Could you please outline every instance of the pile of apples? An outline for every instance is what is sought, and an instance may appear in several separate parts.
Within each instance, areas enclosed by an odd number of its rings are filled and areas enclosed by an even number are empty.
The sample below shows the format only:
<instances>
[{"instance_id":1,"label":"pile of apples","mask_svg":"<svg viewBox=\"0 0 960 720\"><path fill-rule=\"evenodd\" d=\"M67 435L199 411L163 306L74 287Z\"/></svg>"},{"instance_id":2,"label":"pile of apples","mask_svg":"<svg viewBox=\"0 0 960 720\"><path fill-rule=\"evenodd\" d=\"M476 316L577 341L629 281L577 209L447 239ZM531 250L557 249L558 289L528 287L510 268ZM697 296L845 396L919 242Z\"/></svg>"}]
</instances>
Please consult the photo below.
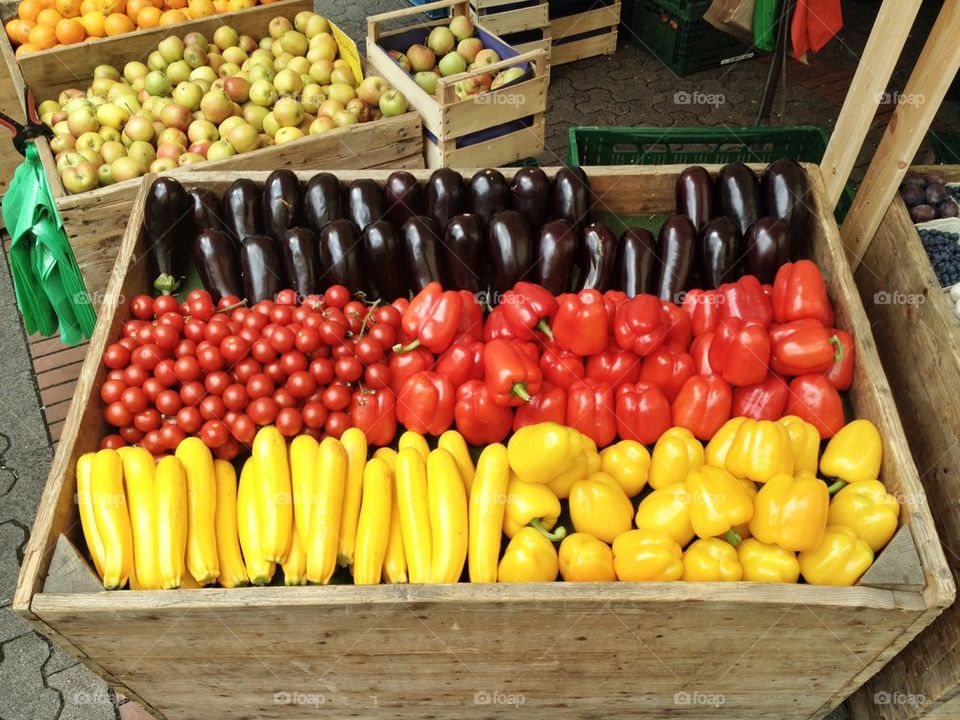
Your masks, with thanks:
<instances>
[{"instance_id":1,"label":"pile of apples","mask_svg":"<svg viewBox=\"0 0 960 720\"><path fill-rule=\"evenodd\" d=\"M338 58L338 47L326 18L305 10L291 20L280 15L269 22L269 35L258 41L225 25L215 30L210 43L201 33L165 37L145 61L128 61L122 71L110 65L97 66L90 88L64 90L57 100L45 100L38 109L41 119L55 132L51 144L64 188L72 194L193 163L224 158L334 129L407 112L407 99L380 77L371 76L359 82L347 62Z\"/></svg>"},{"instance_id":2,"label":"pile of apples","mask_svg":"<svg viewBox=\"0 0 960 720\"><path fill-rule=\"evenodd\" d=\"M391 50L387 53L407 72L411 74L418 85L429 94L436 94L438 77L447 77L501 62L499 54L491 48L485 48L481 39L475 36L475 26L469 17L459 15L452 18L448 26L437 26L431 30L424 44L415 44L409 47L405 53L398 50ZM522 78L525 73L524 68L512 67L497 73L483 73L457 82L454 86L455 93L460 100L508 85Z\"/></svg>"}]
</instances>

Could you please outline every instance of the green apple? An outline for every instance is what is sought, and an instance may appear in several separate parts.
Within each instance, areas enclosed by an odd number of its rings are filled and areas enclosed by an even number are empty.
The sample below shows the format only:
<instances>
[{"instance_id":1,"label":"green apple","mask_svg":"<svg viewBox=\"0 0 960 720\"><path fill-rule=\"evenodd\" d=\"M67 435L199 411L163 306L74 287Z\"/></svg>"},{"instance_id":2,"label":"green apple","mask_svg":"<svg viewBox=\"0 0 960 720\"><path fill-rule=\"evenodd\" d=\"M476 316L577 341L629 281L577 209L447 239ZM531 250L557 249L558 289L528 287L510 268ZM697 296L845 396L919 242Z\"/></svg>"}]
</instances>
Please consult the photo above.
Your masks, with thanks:
<instances>
[{"instance_id":1,"label":"green apple","mask_svg":"<svg viewBox=\"0 0 960 720\"><path fill-rule=\"evenodd\" d=\"M456 51L452 51L441 58L438 67L442 76L446 77L452 75L464 72L467 66L467 62L465 58Z\"/></svg>"},{"instance_id":2,"label":"green apple","mask_svg":"<svg viewBox=\"0 0 960 720\"><path fill-rule=\"evenodd\" d=\"M425 91L430 94L435 94L438 80L438 75L432 71L422 71L415 73L414 78L415 82Z\"/></svg>"},{"instance_id":3,"label":"green apple","mask_svg":"<svg viewBox=\"0 0 960 720\"><path fill-rule=\"evenodd\" d=\"M408 102L404 95L399 91L395 89L390 89L381 96L379 104L380 110L384 116L388 117L400 115L406 112L408 108Z\"/></svg>"},{"instance_id":4,"label":"green apple","mask_svg":"<svg viewBox=\"0 0 960 720\"><path fill-rule=\"evenodd\" d=\"M171 35L158 42L157 50L165 61L169 64L182 59L185 48L185 44L181 38L175 35Z\"/></svg>"},{"instance_id":5,"label":"green apple","mask_svg":"<svg viewBox=\"0 0 960 720\"><path fill-rule=\"evenodd\" d=\"M249 91L249 98L254 104L268 108L273 106L278 97L277 91L273 84L267 80L263 79L257 79L251 85Z\"/></svg>"},{"instance_id":6,"label":"green apple","mask_svg":"<svg viewBox=\"0 0 960 720\"><path fill-rule=\"evenodd\" d=\"M439 26L434 28L430 33L427 40L427 45L437 56L443 56L454 50L457 40L453 33L446 27Z\"/></svg>"},{"instance_id":7,"label":"green apple","mask_svg":"<svg viewBox=\"0 0 960 720\"><path fill-rule=\"evenodd\" d=\"M305 133L298 127L282 127L275 135L274 139L277 144L281 144L304 137Z\"/></svg>"},{"instance_id":8,"label":"green apple","mask_svg":"<svg viewBox=\"0 0 960 720\"><path fill-rule=\"evenodd\" d=\"M206 156L208 160L217 160L226 158L237 154L237 150L226 140L219 140L212 143L208 148Z\"/></svg>"}]
</instances>

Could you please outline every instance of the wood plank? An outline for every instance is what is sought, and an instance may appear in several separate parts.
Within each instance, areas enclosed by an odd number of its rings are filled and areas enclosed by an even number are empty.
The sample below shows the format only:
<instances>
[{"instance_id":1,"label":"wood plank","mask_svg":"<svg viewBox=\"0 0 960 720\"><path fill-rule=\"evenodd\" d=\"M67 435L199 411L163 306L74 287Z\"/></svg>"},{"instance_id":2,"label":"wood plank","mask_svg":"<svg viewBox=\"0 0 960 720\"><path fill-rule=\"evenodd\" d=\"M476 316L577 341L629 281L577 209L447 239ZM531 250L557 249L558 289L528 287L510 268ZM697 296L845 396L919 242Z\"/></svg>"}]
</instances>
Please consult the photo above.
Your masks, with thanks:
<instances>
[{"instance_id":1,"label":"wood plank","mask_svg":"<svg viewBox=\"0 0 960 720\"><path fill-rule=\"evenodd\" d=\"M83 360L86 354L88 346L85 344L73 347L65 347L57 352L48 354L34 360L34 368L36 373L39 374Z\"/></svg>"},{"instance_id":2,"label":"wood plank","mask_svg":"<svg viewBox=\"0 0 960 720\"><path fill-rule=\"evenodd\" d=\"M615 25L611 32L578 40L570 41L559 44L553 44L551 50L551 63L555 66L594 56L616 52L618 32Z\"/></svg>"},{"instance_id":3,"label":"wood plank","mask_svg":"<svg viewBox=\"0 0 960 720\"><path fill-rule=\"evenodd\" d=\"M558 40L600 29L618 25L620 19L621 3L617 2L611 5L594 9L581 13L552 19L550 22L551 36L555 44Z\"/></svg>"},{"instance_id":4,"label":"wood plank","mask_svg":"<svg viewBox=\"0 0 960 720\"><path fill-rule=\"evenodd\" d=\"M37 384L41 391L45 389L57 386L61 384L75 381L79 374L82 364L82 360L74 363L55 368L37 376Z\"/></svg>"},{"instance_id":5,"label":"wood plank","mask_svg":"<svg viewBox=\"0 0 960 720\"><path fill-rule=\"evenodd\" d=\"M545 123L545 117L542 113L533 120L533 125L499 137L469 146L447 150L428 140L425 143L425 155L428 167L476 168L482 165L503 166L540 155L543 151Z\"/></svg>"},{"instance_id":6,"label":"wood plank","mask_svg":"<svg viewBox=\"0 0 960 720\"><path fill-rule=\"evenodd\" d=\"M488 11L484 14L472 13L476 21L482 23L483 27L488 29L500 36L516 32L521 32L533 29L541 29L549 27L548 5L543 3L537 5L499 12L492 12Z\"/></svg>"}]
</instances>

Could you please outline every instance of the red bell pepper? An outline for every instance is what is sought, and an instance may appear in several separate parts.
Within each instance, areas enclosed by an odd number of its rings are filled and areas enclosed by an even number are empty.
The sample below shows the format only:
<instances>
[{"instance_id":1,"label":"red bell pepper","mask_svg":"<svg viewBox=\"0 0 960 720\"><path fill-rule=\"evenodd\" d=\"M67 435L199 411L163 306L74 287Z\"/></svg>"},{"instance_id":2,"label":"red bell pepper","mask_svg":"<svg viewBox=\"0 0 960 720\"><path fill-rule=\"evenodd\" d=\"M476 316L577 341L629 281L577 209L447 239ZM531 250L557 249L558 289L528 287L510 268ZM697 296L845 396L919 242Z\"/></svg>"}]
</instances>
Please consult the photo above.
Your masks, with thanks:
<instances>
[{"instance_id":1,"label":"red bell pepper","mask_svg":"<svg viewBox=\"0 0 960 720\"><path fill-rule=\"evenodd\" d=\"M545 381L536 395L532 396L530 401L516 408L513 418L513 428L514 432L525 426L542 422L553 422L563 425L566 420L566 413L567 393L564 388L552 385Z\"/></svg>"},{"instance_id":2,"label":"red bell pepper","mask_svg":"<svg viewBox=\"0 0 960 720\"><path fill-rule=\"evenodd\" d=\"M408 378L420 372L431 370L435 364L435 357L426 347L419 347L409 352L391 355L389 362L389 367L391 374L391 387L395 393L399 395L400 390Z\"/></svg>"},{"instance_id":3,"label":"red bell pepper","mask_svg":"<svg viewBox=\"0 0 960 720\"><path fill-rule=\"evenodd\" d=\"M732 395L730 386L717 374L694 376L687 381L672 404L672 425L686 428L696 437L702 441L709 441L724 423L731 418Z\"/></svg>"},{"instance_id":4,"label":"red bell pepper","mask_svg":"<svg viewBox=\"0 0 960 720\"><path fill-rule=\"evenodd\" d=\"M669 329L663 344L674 345L684 352L688 350L691 343L692 336L692 332L690 319L684 311L677 305L666 301L662 301L662 305L669 318Z\"/></svg>"},{"instance_id":5,"label":"red bell pepper","mask_svg":"<svg viewBox=\"0 0 960 720\"><path fill-rule=\"evenodd\" d=\"M661 390L670 403L674 400L686 381L696 373L694 360L691 356L674 345L668 344L661 347L643 359L639 377L640 381L654 385Z\"/></svg>"},{"instance_id":6,"label":"red bell pepper","mask_svg":"<svg viewBox=\"0 0 960 720\"><path fill-rule=\"evenodd\" d=\"M838 362L842 360L843 350L840 340L837 335L814 319L804 319L777 325L770 331L771 350L770 367L774 372L791 377L807 374L815 374L826 373Z\"/></svg>"},{"instance_id":7,"label":"red bell pepper","mask_svg":"<svg viewBox=\"0 0 960 720\"><path fill-rule=\"evenodd\" d=\"M773 288L773 309L775 322L782 323L808 318L818 319L825 327L832 327L834 323L834 315L822 275L816 264L809 260L801 260L794 263L788 263L781 266L776 275Z\"/></svg>"},{"instance_id":8,"label":"red bell pepper","mask_svg":"<svg viewBox=\"0 0 960 720\"><path fill-rule=\"evenodd\" d=\"M853 383L855 364L855 342L853 336L844 330L834 329L833 334L838 338L842 352L842 357L836 361L830 370L826 373L826 377L838 391L844 391L849 389Z\"/></svg>"},{"instance_id":9,"label":"red bell pepper","mask_svg":"<svg viewBox=\"0 0 960 720\"><path fill-rule=\"evenodd\" d=\"M765 295L772 303L773 299L773 285L766 283L761 286Z\"/></svg>"},{"instance_id":10,"label":"red bell pepper","mask_svg":"<svg viewBox=\"0 0 960 720\"><path fill-rule=\"evenodd\" d=\"M458 291L462 301L462 310L459 325L457 331L457 337L461 337L467 335L477 340L482 340L484 325L483 309L474 294L466 290Z\"/></svg>"},{"instance_id":11,"label":"red bell pepper","mask_svg":"<svg viewBox=\"0 0 960 720\"><path fill-rule=\"evenodd\" d=\"M718 291L694 289L687 292L684 297L682 308L687 315L690 321L692 336L697 337L706 333L715 331L718 323Z\"/></svg>"},{"instance_id":12,"label":"red bell pepper","mask_svg":"<svg viewBox=\"0 0 960 720\"><path fill-rule=\"evenodd\" d=\"M454 416L457 429L469 444L484 445L499 442L507 436L511 429L513 418L513 409L495 403L487 386L482 380L471 380L457 388Z\"/></svg>"},{"instance_id":13,"label":"red bell pepper","mask_svg":"<svg viewBox=\"0 0 960 720\"><path fill-rule=\"evenodd\" d=\"M484 373L483 362L484 343L467 335L463 335L459 338L437 359L434 370L450 379L456 389L471 380L483 380Z\"/></svg>"},{"instance_id":14,"label":"red bell pepper","mask_svg":"<svg viewBox=\"0 0 960 720\"><path fill-rule=\"evenodd\" d=\"M540 357L539 365L545 382L566 389L576 381L585 377L586 372L583 358L570 351L557 347L554 343L547 342Z\"/></svg>"},{"instance_id":15,"label":"red bell pepper","mask_svg":"<svg viewBox=\"0 0 960 720\"><path fill-rule=\"evenodd\" d=\"M756 324L749 324L734 318L729 318L720 323L710 347L709 362L714 371L721 374L726 383L737 386L747 386L759 383L766 377L770 358L770 340L766 328Z\"/></svg>"},{"instance_id":16,"label":"red bell pepper","mask_svg":"<svg viewBox=\"0 0 960 720\"><path fill-rule=\"evenodd\" d=\"M607 315L608 332L612 336L614 332L616 312L620 305L624 304L630 299L625 292L617 290L608 290L603 295L605 308Z\"/></svg>"},{"instance_id":17,"label":"red bell pepper","mask_svg":"<svg viewBox=\"0 0 960 720\"><path fill-rule=\"evenodd\" d=\"M542 374L537 360L524 345L516 340L494 339L485 345L483 358L485 377L485 381L489 388L494 402L504 406L516 406L529 401L531 396L539 391L542 380Z\"/></svg>"},{"instance_id":18,"label":"red bell pepper","mask_svg":"<svg viewBox=\"0 0 960 720\"><path fill-rule=\"evenodd\" d=\"M455 389L449 379L438 373L430 371L424 371L409 377L404 383L397 397L396 412L397 419L406 429L422 434L438 436L450 428L454 419Z\"/></svg>"},{"instance_id":19,"label":"red bell pepper","mask_svg":"<svg viewBox=\"0 0 960 720\"><path fill-rule=\"evenodd\" d=\"M824 375L815 375L811 374L797 377L790 383L786 414L795 415L815 426L823 439L829 439L844 426L844 413L841 399L837 390Z\"/></svg>"},{"instance_id":20,"label":"red bell pepper","mask_svg":"<svg viewBox=\"0 0 960 720\"><path fill-rule=\"evenodd\" d=\"M463 300L457 291L444 291L439 282L431 282L412 299L401 320L401 327L408 334L415 337L414 341L406 345L397 344L393 348L395 353L409 352L422 345L437 355L448 348L457 335L462 313Z\"/></svg>"},{"instance_id":21,"label":"red bell pepper","mask_svg":"<svg viewBox=\"0 0 960 720\"><path fill-rule=\"evenodd\" d=\"M359 388L352 393L348 414L354 426L363 431L368 444L372 446L385 446L391 444L397 432L396 401L396 394L389 388L377 389Z\"/></svg>"},{"instance_id":22,"label":"red bell pepper","mask_svg":"<svg viewBox=\"0 0 960 720\"><path fill-rule=\"evenodd\" d=\"M718 290L718 322L733 318L749 323L760 324L767 329L773 320L773 312L770 300L764 292L761 284L755 276L747 275L733 283L723 284Z\"/></svg>"},{"instance_id":23,"label":"red bell pepper","mask_svg":"<svg viewBox=\"0 0 960 720\"><path fill-rule=\"evenodd\" d=\"M631 385L624 385L617 391L615 401L617 431L621 439L632 440L648 445L655 443L672 425L672 414L670 402L661 389L651 383L639 382Z\"/></svg>"},{"instance_id":24,"label":"red bell pepper","mask_svg":"<svg viewBox=\"0 0 960 720\"><path fill-rule=\"evenodd\" d=\"M611 342L609 347L597 355L591 356L586 360L586 378L600 382L604 382L610 385L614 392L623 384L635 382L639 379L642 367L640 358L632 352L622 349Z\"/></svg>"},{"instance_id":25,"label":"red bell pepper","mask_svg":"<svg viewBox=\"0 0 960 720\"><path fill-rule=\"evenodd\" d=\"M638 295L619 306L616 312L614 330L617 343L623 349L630 350L640 357L646 356L662 345L670 329L670 319L659 298L648 294Z\"/></svg>"},{"instance_id":26,"label":"red bell pepper","mask_svg":"<svg viewBox=\"0 0 960 720\"><path fill-rule=\"evenodd\" d=\"M745 417L757 420L778 420L783 417L789 393L787 383L783 377L771 371L762 382L754 385L733 388L731 417Z\"/></svg>"},{"instance_id":27,"label":"red bell pepper","mask_svg":"<svg viewBox=\"0 0 960 720\"><path fill-rule=\"evenodd\" d=\"M494 308L488 315L484 323L482 339L487 342L493 339L500 338L512 339L514 337L506 319L504 306L501 305Z\"/></svg>"},{"instance_id":28,"label":"red bell pepper","mask_svg":"<svg viewBox=\"0 0 960 720\"><path fill-rule=\"evenodd\" d=\"M617 434L614 394L609 384L588 378L571 386L567 394L566 425L576 429L593 440L598 448L606 446L613 442Z\"/></svg>"},{"instance_id":29,"label":"red bell pepper","mask_svg":"<svg viewBox=\"0 0 960 720\"><path fill-rule=\"evenodd\" d=\"M690 354L694 361L695 370L697 375L710 375L716 371L711 367L709 360L709 352L715 335L712 331L695 337L691 345Z\"/></svg>"},{"instance_id":30,"label":"red bell pepper","mask_svg":"<svg viewBox=\"0 0 960 720\"><path fill-rule=\"evenodd\" d=\"M602 351L607 346L608 332L608 320L603 295L595 289L585 289L576 294L572 293L560 295L557 299L559 308L553 321L554 338L558 346L581 356L593 355Z\"/></svg>"},{"instance_id":31,"label":"red bell pepper","mask_svg":"<svg viewBox=\"0 0 960 720\"><path fill-rule=\"evenodd\" d=\"M553 338L551 323L558 310L558 300L543 287L532 283L521 281L504 294L500 304L504 309L504 316L513 336L522 341L533 340L536 331L540 331L549 338Z\"/></svg>"}]
</instances>

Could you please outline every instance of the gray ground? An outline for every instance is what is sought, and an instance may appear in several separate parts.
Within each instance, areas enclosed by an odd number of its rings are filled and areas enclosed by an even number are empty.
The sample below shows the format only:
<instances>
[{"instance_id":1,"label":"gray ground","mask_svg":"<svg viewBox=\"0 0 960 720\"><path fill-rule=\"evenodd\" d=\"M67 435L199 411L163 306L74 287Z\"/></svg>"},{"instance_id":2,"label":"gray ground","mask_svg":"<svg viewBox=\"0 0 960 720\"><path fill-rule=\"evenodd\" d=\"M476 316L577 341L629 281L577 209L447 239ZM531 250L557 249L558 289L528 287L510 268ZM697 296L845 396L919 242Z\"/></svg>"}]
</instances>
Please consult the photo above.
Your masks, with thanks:
<instances>
[{"instance_id":1,"label":"gray ground","mask_svg":"<svg viewBox=\"0 0 960 720\"><path fill-rule=\"evenodd\" d=\"M52 456L11 285L8 263L0 264L0 377L4 380L0 400L0 720L133 718L135 709L116 698L103 682L17 619L9 609L23 551ZM572 125L647 126L749 125L753 120L766 73L766 61L753 61L683 79L676 78L652 57L623 40L616 55L556 67L552 70L545 164L565 160L567 129ZM850 0L844 3L847 25L839 39L822 52L822 56L837 67L854 67L863 48L878 1ZM773 124L834 124L838 107L800 86L789 85L778 94ZM366 15L398 7L400 0L375 0L359 3L348 0L321 2L319 8L356 39L364 36ZM927 2L896 74L893 88L902 88L940 4ZM723 94L725 102L714 109L676 104L673 96L680 91ZM938 120L949 127L960 128L956 102L946 104ZM881 133L873 132L858 169L860 174ZM842 709L830 717L836 720L847 717Z\"/></svg>"}]
</instances>

